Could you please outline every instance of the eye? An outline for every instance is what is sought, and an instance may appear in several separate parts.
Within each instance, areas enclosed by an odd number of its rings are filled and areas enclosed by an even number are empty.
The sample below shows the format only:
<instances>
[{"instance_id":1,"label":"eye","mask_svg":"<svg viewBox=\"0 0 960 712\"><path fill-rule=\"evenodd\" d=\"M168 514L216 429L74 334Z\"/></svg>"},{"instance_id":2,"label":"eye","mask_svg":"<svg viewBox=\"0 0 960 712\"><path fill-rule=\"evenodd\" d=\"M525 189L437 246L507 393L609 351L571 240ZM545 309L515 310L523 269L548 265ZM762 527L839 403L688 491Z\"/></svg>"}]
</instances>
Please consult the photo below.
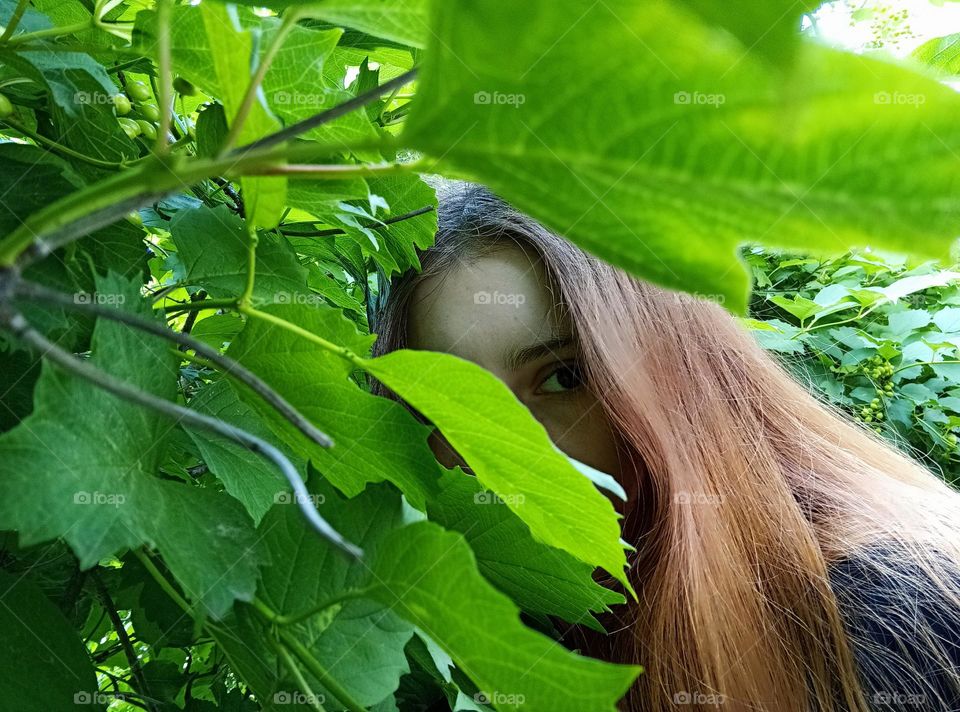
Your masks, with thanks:
<instances>
[{"instance_id":1,"label":"eye","mask_svg":"<svg viewBox=\"0 0 960 712\"><path fill-rule=\"evenodd\" d=\"M579 364L575 362L559 364L557 368L553 369L541 383L538 389L537 393L563 393L578 389L584 385L584 378Z\"/></svg>"}]
</instances>

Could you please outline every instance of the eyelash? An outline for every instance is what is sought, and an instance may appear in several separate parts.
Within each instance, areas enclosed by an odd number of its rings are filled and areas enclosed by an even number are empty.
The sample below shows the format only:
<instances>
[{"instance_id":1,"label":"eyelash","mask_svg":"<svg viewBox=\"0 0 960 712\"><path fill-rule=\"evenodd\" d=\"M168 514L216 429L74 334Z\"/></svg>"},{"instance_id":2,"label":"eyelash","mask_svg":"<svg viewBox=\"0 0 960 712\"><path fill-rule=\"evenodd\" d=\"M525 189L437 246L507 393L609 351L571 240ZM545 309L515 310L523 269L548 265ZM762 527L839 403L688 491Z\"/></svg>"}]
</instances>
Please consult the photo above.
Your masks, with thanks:
<instances>
[{"instance_id":1,"label":"eyelash","mask_svg":"<svg viewBox=\"0 0 960 712\"><path fill-rule=\"evenodd\" d=\"M573 361L558 364L552 368L540 382L537 388L537 392L546 395L554 395L574 392L585 385L583 374L579 363ZM575 386L558 391L542 391L543 387L548 381L559 373L564 371L569 371L573 373L576 380Z\"/></svg>"}]
</instances>

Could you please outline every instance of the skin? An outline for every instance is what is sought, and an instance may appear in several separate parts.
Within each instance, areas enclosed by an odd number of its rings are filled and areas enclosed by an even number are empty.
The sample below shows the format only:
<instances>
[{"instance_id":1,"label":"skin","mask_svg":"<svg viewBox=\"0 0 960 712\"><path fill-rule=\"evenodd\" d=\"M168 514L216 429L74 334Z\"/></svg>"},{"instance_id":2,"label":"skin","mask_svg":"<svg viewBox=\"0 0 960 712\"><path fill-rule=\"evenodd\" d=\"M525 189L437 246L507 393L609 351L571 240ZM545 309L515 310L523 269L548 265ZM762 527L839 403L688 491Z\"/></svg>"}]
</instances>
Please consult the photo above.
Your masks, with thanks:
<instances>
[{"instance_id":1,"label":"skin","mask_svg":"<svg viewBox=\"0 0 960 712\"><path fill-rule=\"evenodd\" d=\"M619 477L620 469L615 437L598 399L580 377L571 323L555 305L541 261L511 245L453 268L442 275L424 279L413 293L408 325L409 347L448 353L476 363L501 379L544 427L555 444L566 454L595 468ZM439 436L430 442L439 460L446 466L462 465L462 461Z\"/></svg>"}]
</instances>

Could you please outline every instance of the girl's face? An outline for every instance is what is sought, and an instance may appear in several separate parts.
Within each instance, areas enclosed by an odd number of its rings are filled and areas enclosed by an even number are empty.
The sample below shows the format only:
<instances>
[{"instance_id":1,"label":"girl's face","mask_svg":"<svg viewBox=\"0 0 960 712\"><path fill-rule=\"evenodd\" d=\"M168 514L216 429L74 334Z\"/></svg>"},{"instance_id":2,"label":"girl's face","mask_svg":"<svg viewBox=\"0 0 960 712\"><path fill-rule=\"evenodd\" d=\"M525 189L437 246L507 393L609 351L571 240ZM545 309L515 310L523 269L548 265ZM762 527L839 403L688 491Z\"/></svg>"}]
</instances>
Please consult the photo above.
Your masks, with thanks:
<instances>
[{"instance_id":1,"label":"girl's face","mask_svg":"<svg viewBox=\"0 0 960 712\"><path fill-rule=\"evenodd\" d=\"M614 434L597 397L582 380L570 323L557 307L548 287L542 263L514 246L506 246L488 255L475 258L439 276L423 279L414 292L410 312L409 347L449 353L479 364L502 380L545 428L555 444L569 456L619 478L620 470ZM462 464L440 439L431 440L435 453L444 465Z\"/></svg>"}]
</instances>

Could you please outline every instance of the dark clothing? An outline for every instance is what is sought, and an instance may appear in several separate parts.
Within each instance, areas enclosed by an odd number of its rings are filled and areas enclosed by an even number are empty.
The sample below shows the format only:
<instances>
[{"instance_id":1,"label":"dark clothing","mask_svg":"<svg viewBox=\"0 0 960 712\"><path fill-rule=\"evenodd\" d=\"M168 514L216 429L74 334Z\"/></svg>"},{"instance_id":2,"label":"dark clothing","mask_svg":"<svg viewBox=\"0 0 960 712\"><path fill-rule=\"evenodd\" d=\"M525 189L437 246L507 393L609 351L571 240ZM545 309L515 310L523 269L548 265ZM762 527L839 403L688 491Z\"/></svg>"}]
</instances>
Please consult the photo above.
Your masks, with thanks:
<instances>
[{"instance_id":1,"label":"dark clothing","mask_svg":"<svg viewBox=\"0 0 960 712\"><path fill-rule=\"evenodd\" d=\"M857 559L849 559L831 567L830 577L850 639L868 702L878 712L960 712L960 605L934 586L929 574L905 556L883 555L879 566ZM954 595L960 597L960 571L948 577Z\"/></svg>"}]
</instances>

